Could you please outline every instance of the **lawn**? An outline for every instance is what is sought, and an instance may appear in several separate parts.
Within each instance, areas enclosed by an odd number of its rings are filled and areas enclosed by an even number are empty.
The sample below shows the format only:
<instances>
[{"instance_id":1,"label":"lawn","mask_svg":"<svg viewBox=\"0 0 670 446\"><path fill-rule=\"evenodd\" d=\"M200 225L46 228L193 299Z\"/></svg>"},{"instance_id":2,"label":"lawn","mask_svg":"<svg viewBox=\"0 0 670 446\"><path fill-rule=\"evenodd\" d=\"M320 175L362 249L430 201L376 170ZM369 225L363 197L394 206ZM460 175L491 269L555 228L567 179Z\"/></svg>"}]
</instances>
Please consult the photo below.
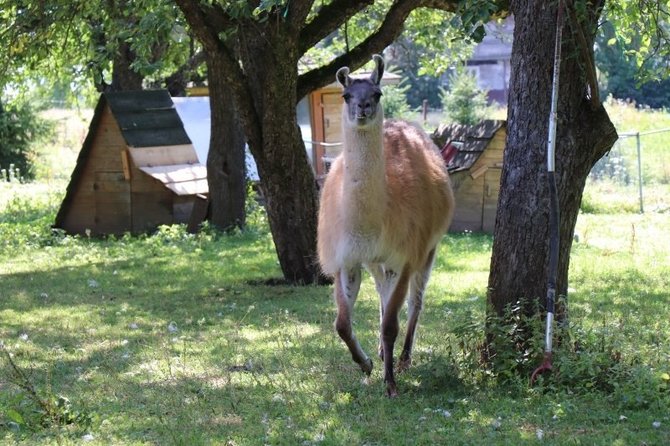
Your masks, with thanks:
<instances>
[{"instance_id":1,"label":"lawn","mask_svg":"<svg viewBox=\"0 0 670 446\"><path fill-rule=\"evenodd\" d=\"M247 231L225 236L209 228L194 237L179 227L163 227L154 235L101 240L67 236L49 231L62 193L62 183L0 186L0 343L0 442L24 444L332 445L353 444L379 445L488 444L662 445L670 443L670 293L670 221L667 214L581 214L571 260L570 326L555 361L558 370L535 387L528 387L528 371L538 364L541 345L518 363L521 374L484 369L479 362L477 346L481 343L491 237L472 233L445 236L429 287L418 335L414 366L398 378L400 397L386 399L378 360L370 380L365 380L332 327L335 314L330 287L269 285L267 279L281 276L270 237L261 218ZM369 278L363 285L355 316L357 336L369 354L376 350L378 321L375 291ZM533 320L540 336L541 321Z\"/></svg>"}]
</instances>

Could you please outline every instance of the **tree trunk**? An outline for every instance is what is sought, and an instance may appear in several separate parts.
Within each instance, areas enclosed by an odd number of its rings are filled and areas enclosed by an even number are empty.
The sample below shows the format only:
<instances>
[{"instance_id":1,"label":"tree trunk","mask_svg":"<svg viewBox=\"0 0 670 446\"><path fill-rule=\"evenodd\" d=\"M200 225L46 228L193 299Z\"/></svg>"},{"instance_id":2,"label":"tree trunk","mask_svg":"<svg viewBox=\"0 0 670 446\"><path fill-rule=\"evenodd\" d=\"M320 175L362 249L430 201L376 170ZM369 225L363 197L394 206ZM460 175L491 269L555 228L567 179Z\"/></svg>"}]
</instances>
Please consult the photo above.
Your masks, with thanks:
<instances>
[{"instance_id":1,"label":"tree trunk","mask_svg":"<svg viewBox=\"0 0 670 446\"><path fill-rule=\"evenodd\" d=\"M272 38L253 30L248 30L246 45L242 58L251 85L263 86L252 90L253 99L260 121L261 130L258 138L249 138L250 149L257 163L261 184L261 188L266 200L266 208L278 258L285 279L291 283L308 284L322 281L316 256L316 237L318 201L316 183L306 152L300 129L297 123L297 56L294 51L297 46L288 33L275 29Z\"/></svg>"},{"instance_id":2,"label":"tree trunk","mask_svg":"<svg viewBox=\"0 0 670 446\"><path fill-rule=\"evenodd\" d=\"M535 301L543 304L546 294L549 236L549 199L546 169L546 153L552 82L554 38L557 2L541 2L529 0L517 0L510 3L516 20L512 54L507 136L495 229L489 283L488 301L490 310L501 317L506 306L524 297L530 303L525 309L526 314L532 313ZM570 33L575 27L565 21L561 67L556 152L556 173L559 192L560 220L560 239L557 295L567 297L569 258L574 231L586 179L593 165L611 148L618 136L604 108L600 104L594 109L588 100L583 61L578 56L580 51ZM593 34L600 11L600 5L589 4L586 18L582 26L587 30L588 52L593 55ZM558 319L564 313L558 306Z\"/></svg>"},{"instance_id":3,"label":"tree trunk","mask_svg":"<svg viewBox=\"0 0 670 446\"><path fill-rule=\"evenodd\" d=\"M142 90L143 76L135 71L131 66L136 57L134 52L128 43L120 42L113 62L112 82L110 89L112 91L119 91Z\"/></svg>"},{"instance_id":4,"label":"tree trunk","mask_svg":"<svg viewBox=\"0 0 670 446\"><path fill-rule=\"evenodd\" d=\"M232 93L224 78L224 68L221 62L219 53L212 51L207 56L208 79L210 96L211 120L211 126L210 149L208 153L207 167L210 203L210 222L218 227L226 230L235 227L243 227L245 222L245 201L246 191L244 139Z\"/></svg>"}]
</instances>

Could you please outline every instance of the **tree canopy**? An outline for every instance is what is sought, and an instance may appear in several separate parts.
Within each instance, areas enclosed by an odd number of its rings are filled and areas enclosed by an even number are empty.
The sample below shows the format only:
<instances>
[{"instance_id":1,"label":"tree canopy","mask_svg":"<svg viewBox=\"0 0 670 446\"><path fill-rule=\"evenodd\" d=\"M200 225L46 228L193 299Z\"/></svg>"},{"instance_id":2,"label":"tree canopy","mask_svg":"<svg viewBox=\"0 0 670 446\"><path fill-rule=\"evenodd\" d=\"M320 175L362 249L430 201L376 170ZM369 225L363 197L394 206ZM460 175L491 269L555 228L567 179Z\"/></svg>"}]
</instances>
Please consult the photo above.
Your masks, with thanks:
<instances>
[{"instance_id":1,"label":"tree canopy","mask_svg":"<svg viewBox=\"0 0 670 446\"><path fill-rule=\"evenodd\" d=\"M190 59L198 53L195 44L189 36L182 16L173 2L160 0L111 0L83 1L47 0L39 2L17 2L10 0L0 0L0 43L5 49L0 55L0 87L10 87L15 93L41 86L79 93L124 88L124 84L141 88L143 84L164 84L165 79L183 69L196 67Z\"/></svg>"}]
</instances>

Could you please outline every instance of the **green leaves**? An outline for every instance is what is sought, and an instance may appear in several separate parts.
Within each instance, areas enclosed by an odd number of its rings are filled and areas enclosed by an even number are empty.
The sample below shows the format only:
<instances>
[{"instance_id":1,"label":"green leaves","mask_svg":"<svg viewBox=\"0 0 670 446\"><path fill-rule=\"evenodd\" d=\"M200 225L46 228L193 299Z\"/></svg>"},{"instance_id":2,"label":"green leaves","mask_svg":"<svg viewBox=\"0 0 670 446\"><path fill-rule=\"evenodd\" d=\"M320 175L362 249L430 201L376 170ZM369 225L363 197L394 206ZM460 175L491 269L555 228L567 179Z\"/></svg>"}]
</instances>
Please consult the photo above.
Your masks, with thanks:
<instances>
[{"instance_id":1,"label":"green leaves","mask_svg":"<svg viewBox=\"0 0 670 446\"><path fill-rule=\"evenodd\" d=\"M614 2L605 2L604 15L605 23L600 27L605 33L610 32L606 44L611 47L617 46L631 61L637 70L636 75L639 81L656 80L670 76L670 21L670 0L623 0ZM583 8L584 1L577 1L575 5L578 17L583 20L586 16L580 12ZM614 30L615 35L613 37L610 30Z\"/></svg>"}]
</instances>

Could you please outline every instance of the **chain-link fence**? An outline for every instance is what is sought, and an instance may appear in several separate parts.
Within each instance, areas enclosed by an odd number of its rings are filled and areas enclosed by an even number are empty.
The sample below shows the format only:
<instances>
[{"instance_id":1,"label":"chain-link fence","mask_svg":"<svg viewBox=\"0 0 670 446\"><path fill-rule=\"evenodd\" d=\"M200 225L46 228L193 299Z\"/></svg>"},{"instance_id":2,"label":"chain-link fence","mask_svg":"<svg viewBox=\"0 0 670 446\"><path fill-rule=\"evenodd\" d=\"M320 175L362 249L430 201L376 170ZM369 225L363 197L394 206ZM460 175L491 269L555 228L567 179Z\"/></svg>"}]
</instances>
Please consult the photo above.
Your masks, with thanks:
<instances>
[{"instance_id":1,"label":"chain-link fence","mask_svg":"<svg viewBox=\"0 0 670 446\"><path fill-rule=\"evenodd\" d=\"M670 192L670 128L649 131L621 133L619 139L608 154L596 163L591 172L585 193L586 211L590 206L613 211L620 210L645 212L645 208L654 211L670 211L670 200L667 196Z\"/></svg>"}]
</instances>

